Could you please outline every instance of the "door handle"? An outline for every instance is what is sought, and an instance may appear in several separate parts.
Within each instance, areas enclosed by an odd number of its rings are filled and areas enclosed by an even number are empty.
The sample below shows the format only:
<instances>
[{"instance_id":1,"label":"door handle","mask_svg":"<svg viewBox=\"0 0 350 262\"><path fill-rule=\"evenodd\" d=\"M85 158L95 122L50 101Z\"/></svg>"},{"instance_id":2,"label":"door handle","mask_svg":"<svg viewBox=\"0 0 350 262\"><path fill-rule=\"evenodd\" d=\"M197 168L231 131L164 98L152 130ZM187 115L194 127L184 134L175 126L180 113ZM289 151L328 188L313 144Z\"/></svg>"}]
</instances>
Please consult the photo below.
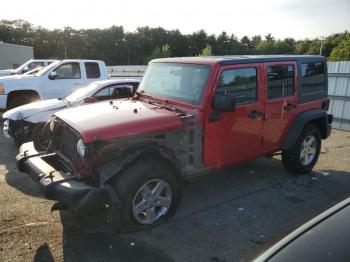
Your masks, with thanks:
<instances>
[{"instance_id":1,"label":"door handle","mask_svg":"<svg viewBox=\"0 0 350 262\"><path fill-rule=\"evenodd\" d=\"M296 106L295 104L288 103L288 104L283 107L283 108L285 111L289 111L297 107Z\"/></svg>"},{"instance_id":2,"label":"door handle","mask_svg":"<svg viewBox=\"0 0 350 262\"><path fill-rule=\"evenodd\" d=\"M264 115L264 113L256 111L257 110L252 110L254 111L251 111L248 115L249 118L254 119Z\"/></svg>"}]
</instances>

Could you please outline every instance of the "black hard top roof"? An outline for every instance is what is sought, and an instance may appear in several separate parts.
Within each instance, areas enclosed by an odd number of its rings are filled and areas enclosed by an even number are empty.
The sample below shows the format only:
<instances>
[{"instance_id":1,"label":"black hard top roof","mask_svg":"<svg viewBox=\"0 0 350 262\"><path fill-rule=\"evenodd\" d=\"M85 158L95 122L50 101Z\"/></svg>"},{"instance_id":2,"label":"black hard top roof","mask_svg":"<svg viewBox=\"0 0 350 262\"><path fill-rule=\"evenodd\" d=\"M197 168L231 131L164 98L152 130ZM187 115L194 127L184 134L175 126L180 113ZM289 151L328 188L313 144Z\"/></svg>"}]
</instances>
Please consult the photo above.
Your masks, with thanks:
<instances>
[{"instance_id":1,"label":"black hard top roof","mask_svg":"<svg viewBox=\"0 0 350 262\"><path fill-rule=\"evenodd\" d=\"M316 55L231 55L226 56L215 56L193 57L185 57L165 58L155 59L151 61L154 62L177 63L189 63L202 64L200 63L209 64L215 64L217 63L221 65L229 65L245 63L273 62L292 61L307 61L324 62L326 61L325 57Z\"/></svg>"}]
</instances>

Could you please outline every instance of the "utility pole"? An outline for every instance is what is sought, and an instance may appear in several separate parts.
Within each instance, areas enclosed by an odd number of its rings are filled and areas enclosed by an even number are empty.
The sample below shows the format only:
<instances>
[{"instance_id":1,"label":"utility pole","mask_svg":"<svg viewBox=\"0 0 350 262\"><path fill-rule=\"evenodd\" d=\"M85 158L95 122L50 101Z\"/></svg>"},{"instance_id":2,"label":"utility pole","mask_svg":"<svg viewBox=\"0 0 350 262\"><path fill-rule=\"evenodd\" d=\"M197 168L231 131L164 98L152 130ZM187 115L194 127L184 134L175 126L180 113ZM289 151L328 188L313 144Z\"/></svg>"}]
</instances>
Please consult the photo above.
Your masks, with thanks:
<instances>
[{"instance_id":1,"label":"utility pole","mask_svg":"<svg viewBox=\"0 0 350 262\"><path fill-rule=\"evenodd\" d=\"M319 54L321 57L323 48L323 43L325 39L325 37L320 37L320 43L321 41L320 46L320 50Z\"/></svg>"}]
</instances>

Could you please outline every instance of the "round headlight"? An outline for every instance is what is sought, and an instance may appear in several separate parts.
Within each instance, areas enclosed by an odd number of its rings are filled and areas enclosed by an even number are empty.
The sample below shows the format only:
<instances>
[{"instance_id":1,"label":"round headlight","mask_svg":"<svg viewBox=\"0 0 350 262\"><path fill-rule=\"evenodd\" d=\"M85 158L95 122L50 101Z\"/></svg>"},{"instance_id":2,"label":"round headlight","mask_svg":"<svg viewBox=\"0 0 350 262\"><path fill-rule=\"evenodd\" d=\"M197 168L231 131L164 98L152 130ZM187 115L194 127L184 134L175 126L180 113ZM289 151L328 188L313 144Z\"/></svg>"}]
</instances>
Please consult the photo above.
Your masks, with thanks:
<instances>
[{"instance_id":1,"label":"round headlight","mask_svg":"<svg viewBox=\"0 0 350 262\"><path fill-rule=\"evenodd\" d=\"M87 152L87 148L84 144L82 140L83 139L79 139L78 143L77 144L77 151L81 157L84 157L85 156Z\"/></svg>"}]
</instances>

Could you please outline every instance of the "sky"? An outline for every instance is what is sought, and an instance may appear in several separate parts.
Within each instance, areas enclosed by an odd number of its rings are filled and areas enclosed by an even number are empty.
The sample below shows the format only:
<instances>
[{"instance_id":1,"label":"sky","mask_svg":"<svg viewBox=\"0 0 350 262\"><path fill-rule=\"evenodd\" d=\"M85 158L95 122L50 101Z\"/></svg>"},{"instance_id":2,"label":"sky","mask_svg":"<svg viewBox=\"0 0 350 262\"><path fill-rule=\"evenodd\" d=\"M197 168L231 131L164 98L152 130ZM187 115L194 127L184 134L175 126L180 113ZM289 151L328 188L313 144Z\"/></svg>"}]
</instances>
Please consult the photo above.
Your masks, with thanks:
<instances>
[{"instance_id":1,"label":"sky","mask_svg":"<svg viewBox=\"0 0 350 262\"><path fill-rule=\"evenodd\" d=\"M114 25L123 26L126 31L134 31L139 26L162 27L169 30L178 29L183 33L191 33L203 29L209 34L219 34L223 31L241 37L245 35L249 36L258 35L266 36L269 32L276 38L292 37L298 39L313 38L327 36L331 34L350 30L350 0L242 0L223 0L211 1L177 0L168 1L164 0L123 0L101 0L97 1L85 0L60 0L56 1L38 0L12 0L2 1L0 19L23 19L37 26L41 26L49 29L60 28L68 26L78 29L83 28L104 28Z\"/></svg>"}]
</instances>

